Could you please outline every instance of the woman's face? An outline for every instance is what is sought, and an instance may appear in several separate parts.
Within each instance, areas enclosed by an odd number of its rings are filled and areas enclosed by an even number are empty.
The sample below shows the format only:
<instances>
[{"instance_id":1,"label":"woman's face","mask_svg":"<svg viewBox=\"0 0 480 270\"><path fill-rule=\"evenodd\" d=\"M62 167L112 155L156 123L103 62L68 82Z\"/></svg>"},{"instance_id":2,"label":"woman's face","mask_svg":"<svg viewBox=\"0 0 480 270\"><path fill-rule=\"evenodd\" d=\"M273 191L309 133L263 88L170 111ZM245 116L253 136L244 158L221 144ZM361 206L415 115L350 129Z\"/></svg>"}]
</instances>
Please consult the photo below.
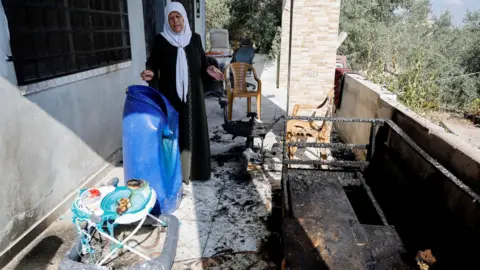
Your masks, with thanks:
<instances>
[{"instance_id":1,"label":"woman's face","mask_svg":"<svg viewBox=\"0 0 480 270\"><path fill-rule=\"evenodd\" d=\"M179 33L183 31L184 27L184 20L183 16L179 13L175 11L169 13L168 18L169 25L173 32L174 31L175 33Z\"/></svg>"}]
</instances>

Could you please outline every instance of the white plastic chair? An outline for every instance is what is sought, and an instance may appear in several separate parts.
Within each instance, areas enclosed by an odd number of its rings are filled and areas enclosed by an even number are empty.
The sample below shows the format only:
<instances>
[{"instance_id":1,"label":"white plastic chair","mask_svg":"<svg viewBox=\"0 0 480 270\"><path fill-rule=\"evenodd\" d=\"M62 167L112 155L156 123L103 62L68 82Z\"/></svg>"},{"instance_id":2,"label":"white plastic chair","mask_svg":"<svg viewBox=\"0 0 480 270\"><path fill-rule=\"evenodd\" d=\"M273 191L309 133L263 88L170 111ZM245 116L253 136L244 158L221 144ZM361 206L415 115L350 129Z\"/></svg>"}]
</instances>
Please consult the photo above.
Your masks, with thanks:
<instances>
[{"instance_id":1,"label":"white plastic chair","mask_svg":"<svg viewBox=\"0 0 480 270\"><path fill-rule=\"evenodd\" d=\"M211 51L224 52L228 52L230 51L228 30L226 29L213 29L209 31L211 48Z\"/></svg>"}]
</instances>

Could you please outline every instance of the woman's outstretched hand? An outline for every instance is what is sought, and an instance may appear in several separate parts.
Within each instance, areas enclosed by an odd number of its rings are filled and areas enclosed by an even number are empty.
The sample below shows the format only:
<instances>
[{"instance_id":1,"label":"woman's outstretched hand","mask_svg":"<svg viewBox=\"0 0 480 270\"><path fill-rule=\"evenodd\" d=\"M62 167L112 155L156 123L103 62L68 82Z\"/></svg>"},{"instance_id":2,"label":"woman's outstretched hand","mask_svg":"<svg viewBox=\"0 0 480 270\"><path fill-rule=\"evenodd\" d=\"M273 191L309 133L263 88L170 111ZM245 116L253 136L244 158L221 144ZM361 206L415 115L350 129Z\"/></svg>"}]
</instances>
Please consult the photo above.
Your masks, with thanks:
<instances>
[{"instance_id":1,"label":"woman's outstretched hand","mask_svg":"<svg viewBox=\"0 0 480 270\"><path fill-rule=\"evenodd\" d=\"M214 66L212 65L207 67L207 73L213 78L217 80L224 80L224 76L222 72Z\"/></svg>"},{"instance_id":2,"label":"woman's outstretched hand","mask_svg":"<svg viewBox=\"0 0 480 270\"><path fill-rule=\"evenodd\" d=\"M149 70L145 70L140 74L142 79L142 80L147 81L149 81L153 79L154 75L153 71Z\"/></svg>"}]
</instances>

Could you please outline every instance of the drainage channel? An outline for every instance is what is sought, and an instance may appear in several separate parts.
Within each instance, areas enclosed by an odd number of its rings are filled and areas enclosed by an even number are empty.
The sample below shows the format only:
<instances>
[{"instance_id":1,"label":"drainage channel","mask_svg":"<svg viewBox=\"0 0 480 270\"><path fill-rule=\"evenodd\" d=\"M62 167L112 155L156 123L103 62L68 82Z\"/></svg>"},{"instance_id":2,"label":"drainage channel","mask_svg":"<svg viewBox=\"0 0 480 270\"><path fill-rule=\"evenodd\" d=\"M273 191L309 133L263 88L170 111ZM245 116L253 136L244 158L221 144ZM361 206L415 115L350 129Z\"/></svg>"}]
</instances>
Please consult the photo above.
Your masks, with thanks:
<instances>
[{"instance_id":1,"label":"drainage channel","mask_svg":"<svg viewBox=\"0 0 480 270\"><path fill-rule=\"evenodd\" d=\"M354 149L367 149L369 145L344 144L334 130L331 137L331 143L325 144L288 143L288 146L309 147L331 147L333 161L320 163L322 167L317 166L305 167L291 167L299 164L312 165L317 161L305 160L284 160L284 190L286 190L284 198L284 208L286 213L283 224L285 266L295 269L391 269L408 269L409 267L403 260L402 255L405 251L400 238L393 227L389 225L381 207L377 202L363 176L363 170L370 163L355 159ZM328 168L323 167L328 164Z\"/></svg>"},{"instance_id":2,"label":"drainage channel","mask_svg":"<svg viewBox=\"0 0 480 270\"><path fill-rule=\"evenodd\" d=\"M419 173L410 169L408 165L398 158L395 152L388 150L383 153L377 153L377 157L372 161L370 166L365 172L365 178L378 202L382 208L389 223L394 226L405 247L406 252L403 256L404 260L411 266L416 266L416 258L419 252L429 250L435 259L435 263L429 269L474 269L477 264L477 257L480 252L479 242L480 237L459 218L458 213L454 213L445 207L445 200L454 199L442 197L443 188L439 181L440 177L433 177L426 180L419 178Z\"/></svg>"}]
</instances>

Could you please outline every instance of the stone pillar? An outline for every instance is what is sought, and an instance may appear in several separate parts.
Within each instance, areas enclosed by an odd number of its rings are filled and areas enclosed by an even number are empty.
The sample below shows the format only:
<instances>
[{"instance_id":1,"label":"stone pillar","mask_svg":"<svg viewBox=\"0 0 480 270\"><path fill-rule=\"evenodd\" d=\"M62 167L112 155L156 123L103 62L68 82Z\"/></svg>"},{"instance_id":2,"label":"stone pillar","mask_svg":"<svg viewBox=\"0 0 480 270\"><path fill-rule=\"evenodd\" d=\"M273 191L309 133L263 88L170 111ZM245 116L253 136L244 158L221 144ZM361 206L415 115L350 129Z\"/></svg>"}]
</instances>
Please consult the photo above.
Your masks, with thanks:
<instances>
[{"instance_id":1,"label":"stone pillar","mask_svg":"<svg viewBox=\"0 0 480 270\"><path fill-rule=\"evenodd\" d=\"M290 99L290 113L296 103L306 104L319 105L325 98L329 90L333 87L336 56L336 49L338 34L340 10L340 0L294 0L293 14L292 51L291 59L292 63L291 68ZM282 30L279 81L279 88L287 88L288 68L288 61L290 17L290 0L284 0L282 16Z\"/></svg>"}]
</instances>

